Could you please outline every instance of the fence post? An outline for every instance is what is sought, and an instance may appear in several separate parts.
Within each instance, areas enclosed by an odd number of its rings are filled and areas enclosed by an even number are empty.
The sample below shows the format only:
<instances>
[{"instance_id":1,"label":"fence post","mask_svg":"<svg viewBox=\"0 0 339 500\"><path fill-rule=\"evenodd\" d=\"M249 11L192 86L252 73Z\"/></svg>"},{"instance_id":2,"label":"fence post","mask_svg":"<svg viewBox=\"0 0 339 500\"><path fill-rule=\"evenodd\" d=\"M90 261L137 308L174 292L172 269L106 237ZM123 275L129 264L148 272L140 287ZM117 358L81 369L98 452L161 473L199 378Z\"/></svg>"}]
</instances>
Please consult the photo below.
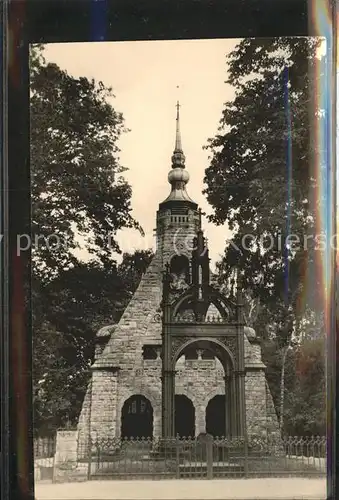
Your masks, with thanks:
<instances>
[{"instance_id":1,"label":"fence post","mask_svg":"<svg viewBox=\"0 0 339 500\"><path fill-rule=\"evenodd\" d=\"M179 445L180 447L179 435L177 434L175 442L176 452L176 479L179 479L180 477L180 452Z\"/></svg>"},{"instance_id":2,"label":"fence post","mask_svg":"<svg viewBox=\"0 0 339 500\"><path fill-rule=\"evenodd\" d=\"M244 473L246 479L248 476L248 439L247 432L245 432L244 441L244 459L245 457L244 464Z\"/></svg>"},{"instance_id":3,"label":"fence post","mask_svg":"<svg viewBox=\"0 0 339 500\"><path fill-rule=\"evenodd\" d=\"M206 435L206 452L207 472L207 479L212 479L213 477L213 437L209 435Z\"/></svg>"}]
</instances>

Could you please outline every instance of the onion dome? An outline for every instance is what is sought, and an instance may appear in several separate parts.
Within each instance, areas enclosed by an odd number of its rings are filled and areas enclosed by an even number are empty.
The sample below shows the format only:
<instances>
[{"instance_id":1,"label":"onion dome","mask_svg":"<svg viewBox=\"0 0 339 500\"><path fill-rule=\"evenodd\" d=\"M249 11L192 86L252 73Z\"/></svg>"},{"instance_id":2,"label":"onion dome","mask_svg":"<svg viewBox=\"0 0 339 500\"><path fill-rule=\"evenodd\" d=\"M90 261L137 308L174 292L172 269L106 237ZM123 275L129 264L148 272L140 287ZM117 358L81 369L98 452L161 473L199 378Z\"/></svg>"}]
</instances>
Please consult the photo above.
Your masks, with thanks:
<instances>
[{"instance_id":1,"label":"onion dome","mask_svg":"<svg viewBox=\"0 0 339 500\"><path fill-rule=\"evenodd\" d=\"M185 170L181 168L175 168L170 171L168 175L168 180L171 185L175 182L182 182L185 184L187 184L189 180L189 173Z\"/></svg>"}]
</instances>

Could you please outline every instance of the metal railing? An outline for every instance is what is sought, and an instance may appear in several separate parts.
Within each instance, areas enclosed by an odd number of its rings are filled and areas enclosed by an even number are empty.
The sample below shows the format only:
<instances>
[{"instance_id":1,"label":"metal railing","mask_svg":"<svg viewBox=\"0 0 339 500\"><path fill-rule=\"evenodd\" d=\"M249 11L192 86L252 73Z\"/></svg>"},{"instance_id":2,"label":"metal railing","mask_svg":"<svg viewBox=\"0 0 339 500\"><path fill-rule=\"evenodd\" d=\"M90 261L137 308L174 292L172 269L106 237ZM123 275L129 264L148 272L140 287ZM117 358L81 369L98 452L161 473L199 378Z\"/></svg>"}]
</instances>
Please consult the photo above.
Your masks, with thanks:
<instances>
[{"instance_id":1,"label":"metal railing","mask_svg":"<svg viewBox=\"0 0 339 500\"><path fill-rule=\"evenodd\" d=\"M214 438L208 435L203 435L197 438L181 438L165 439L159 438L121 439L117 438L105 439L93 439L87 445L86 453L80 453L82 463L88 465L88 478L95 479L189 478L253 477L306 476L321 476L326 474L326 437L301 438L297 437L276 438L272 437L260 438Z\"/></svg>"}]
</instances>

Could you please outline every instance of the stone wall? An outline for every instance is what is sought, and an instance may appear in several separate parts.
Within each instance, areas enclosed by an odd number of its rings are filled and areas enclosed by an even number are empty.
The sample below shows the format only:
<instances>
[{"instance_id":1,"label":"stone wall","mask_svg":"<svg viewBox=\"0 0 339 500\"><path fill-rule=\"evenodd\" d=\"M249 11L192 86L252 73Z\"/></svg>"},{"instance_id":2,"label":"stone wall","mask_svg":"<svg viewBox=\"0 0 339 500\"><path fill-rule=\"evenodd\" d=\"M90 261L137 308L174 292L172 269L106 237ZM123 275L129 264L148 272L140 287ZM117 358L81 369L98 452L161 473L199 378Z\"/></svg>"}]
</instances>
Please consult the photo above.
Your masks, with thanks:
<instances>
[{"instance_id":1,"label":"stone wall","mask_svg":"<svg viewBox=\"0 0 339 500\"><path fill-rule=\"evenodd\" d=\"M89 440L89 432L93 438L104 438L116 435L117 412L118 398L118 371L94 370L85 397L78 424L78 453L79 457L87 457Z\"/></svg>"},{"instance_id":2,"label":"stone wall","mask_svg":"<svg viewBox=\"0 0 339 500\"><path fill-rule=\"evenodd\" d=\"M265 436L267 432L266 397L266 379L264 370L260 369L260 370L255 369L251 370L247 370L245 380L246 408L246 416L247 432L249 436L250 434Z\"/></svg>"},{"instance_id":3,"label":"stone wall","mask_svg":"<svg viewBox=\"0 0 339 500\"><path fill-rule=\"evenodd\" d=\"M266 391L266 406L267 424L268 434L271 436L276 436L276 437L280 436L279 423L276 410L274 405L273 398L268 385L268 384L267 380L265 385Z\"/></svg>"},{"instance_id":4,"label":"stone wall","mask_svg":"<svg viewBox=\"0 0 339 500\"><path fill-rule=\"evenodd\" d=\"M205 428L205 413L207 405L210 399L216 395L225 393L223 369L219 361L207 360L193 361L189 360L185 361L182 357L178 362L176 367L177 371L175 385L175 394L181 394L187 396L192 402L195 408L196 426L196 435L200 432L204 432ZM156 437L161 436L161 360L144 360L143 368L139 369L136 373L120 371L119 379L116 436L120 436L121 426L121 412L124 402L130 397L137 394L145 396L149 400L152 405L153 411L153 432Z\"/></svg>"},{"instance_id":5,"label":"stone wall","mask_svg":"<svg viewBox=\"0 0 339 500\"><path fill-rule=\"evenodd\" d=\"M140 363L138 368L129 367L119 370L115 373L99 370L93 372L93 394L91 415L91 432L98 436L119 437L121 432L121 413L123 405L128 398L137 394L145 396L151 403L153 410L153 430L154 436L161 436L161 359L149 360L142 359L142 354L140 349ZM176 367L176 374L175 393L187 396L193 403L195 408L196 428L196 435L205 431L205 419L207 403L217 394L225 394L224 379L224 370L219 360L186 360L182 356L178 361ZM247 374L245 380L246 406L246 419L249 434L256 434L272 433L277 427L277 421L273 403L265 378L265 366L261 363L260 346L251 345L247 340L246 345ZM85 444L88 439L89 401L89 388L86 395L79 423L80 442Z\"/></svg>"},{"instance_id":6,"label":"stone wall","mask_svg":"<svg viewBox=\"0 0 339 500\"><path fill-rule=\"evenodd\" d=\"M160 262L160 256L156 255L153 259L130 302L126 308L120 320L100 357L94 362L94 368L107 367L105 366L118 367L122 370L136 370L142 368L142 348L144 344L151 343L161 343L161 325L159 315L159 310L162 292L162 278Z\"/></svg>"},{"instance_id":7,"label":"stone wall","mask_svg":"<svg viewBox=\"0 0 339 500\"><path fill-rule=\"evenodd\" d=\"M102 370L94 370L91 383L92 385L91 420L91 432L99 438L109 435L115 435L116 429L117 388L117 372Z\"/></svg>"},{"instance_id":8,"label":"stone wall","mask_svg":"<svg viewBox=\"0 0 339 500\"><path fill-rule=\"evenodd\" d=\"M78 456L81 458L87 456L88 450L89 437L90 427L90 411L91 389L91 381L87 388L82 407L78 422L78 427L77 425L78 433Z\"/></svg>"}]
</instances>

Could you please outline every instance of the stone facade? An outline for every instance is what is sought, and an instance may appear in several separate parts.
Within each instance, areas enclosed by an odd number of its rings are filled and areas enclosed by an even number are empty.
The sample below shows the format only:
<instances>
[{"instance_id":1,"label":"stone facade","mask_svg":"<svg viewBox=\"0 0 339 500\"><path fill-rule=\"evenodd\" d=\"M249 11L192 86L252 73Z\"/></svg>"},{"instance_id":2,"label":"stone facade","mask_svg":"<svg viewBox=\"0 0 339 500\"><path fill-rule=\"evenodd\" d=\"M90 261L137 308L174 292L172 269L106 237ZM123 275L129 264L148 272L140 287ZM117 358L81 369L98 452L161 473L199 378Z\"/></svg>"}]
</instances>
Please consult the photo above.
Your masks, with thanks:
<instances>
[{"instance_id":1,"label":"stone facade","mask_svg":"<svg viewBox=\"0 0 339 500\"><path fill-rule=\"evenodd\" d=\"M154 257L118 324L106 327L98 332L96 354L91 381L88 387L78 425L79 443L84 447L90 433L98 437L117 437L121 435L123 405L131 396L140 395L146 397L153 410L153 437L161 436L161 410L162 406L161 373L162 362L160 357L162 338L161 309L163 271L166 264L170 265L176 255L191 257L193 239L201 228L201 217L197 206L189 197L186 191L186 186L189 177L184 168L184 158L177 132L176 147L172 161L173 170L168 174L172 189L170 196L160 205L157 214L157 249ZM206 431L206 409L209 401L216 396L225 394L224 368L218 359L200 359L201 352L196 359L180 358L176 365L175 393L186 396L193 404L195 412L195 435ZM277 419L265 376L265 367L261 359L261 352L254 330L245 327L244 336L246 374L245 379L246 421L248 434L265 434L275 432L278 428ZM151 360L144 354L148 347L157 354Z\"/></svg>"}]
</instances>

